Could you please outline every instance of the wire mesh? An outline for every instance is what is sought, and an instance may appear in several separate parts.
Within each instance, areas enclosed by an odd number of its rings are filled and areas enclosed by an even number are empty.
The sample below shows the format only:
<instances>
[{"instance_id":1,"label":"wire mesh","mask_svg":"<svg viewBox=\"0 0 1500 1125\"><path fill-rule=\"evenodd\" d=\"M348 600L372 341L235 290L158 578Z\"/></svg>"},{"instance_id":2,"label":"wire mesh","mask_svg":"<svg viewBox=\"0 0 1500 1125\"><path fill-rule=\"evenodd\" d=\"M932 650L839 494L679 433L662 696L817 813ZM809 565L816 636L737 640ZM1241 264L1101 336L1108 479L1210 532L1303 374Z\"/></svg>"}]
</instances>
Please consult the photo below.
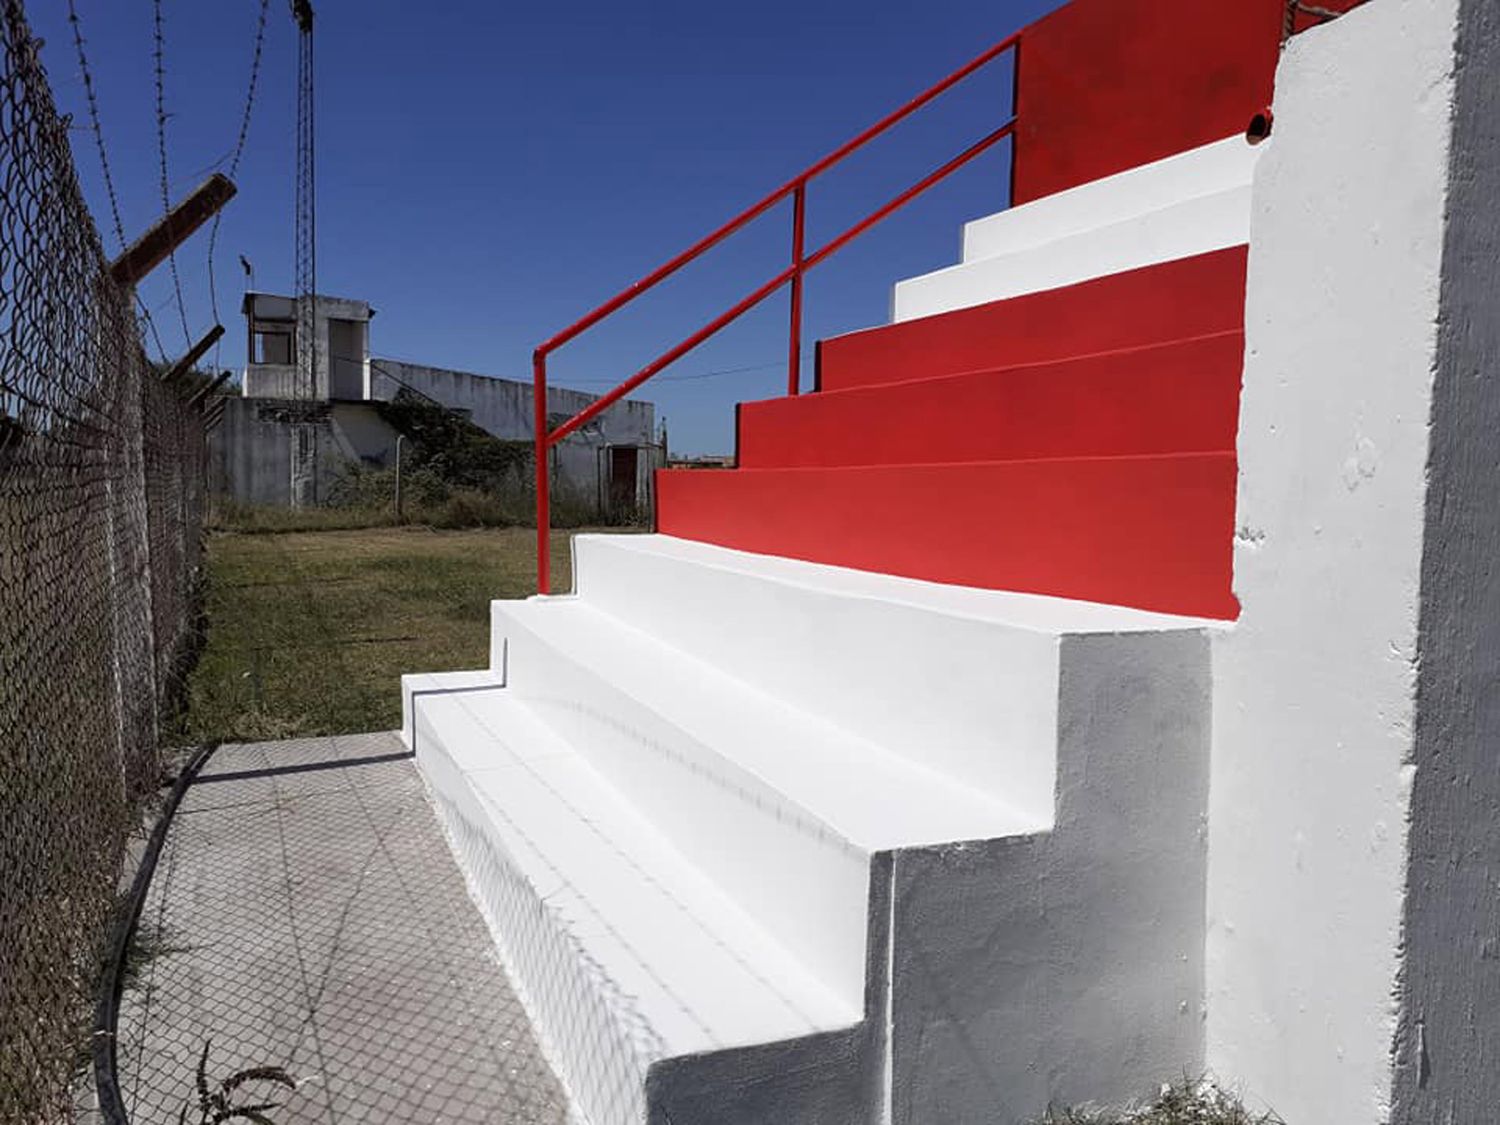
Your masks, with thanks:
<instances>
[{"instance_id":1,"label":"wire mesh","mask_svg":"<svg viewBox=\"0 0 1500 1125\"><path fill-rule=\"evenodd\" d=\"M129 958L118 1032L119 1079L132 1123L201 1121L197 1083L200 1064L211 1089L239 1074L275 1068L295 1082L292 1088L248 1080L234 1091L233 1103L276 1101L275 1122L503 1122L507 1125L567 1125L567 1100L537 1047L524 1007L496 961L489 931L468 895L409 754L394 733L222 746L189 789L171 825Z\"/></svg>"},{"instance_id":2,"label":"wire mesh","mask_svg":"<svg viewBox=\"0 0 1500 1125\"><path fill-rule=\"evenodd\" d=\"M0 956L0 1121L50 1121L68 1115L72 1080L85 1057L86 1021L100 951L110 926L124 847L160 771L158 717L175 692L194 630L205 452L201 415L147 363L129 290L115 284L73 166L66 119L59 116L20 0L0 0L0 467Z\"/></svg>"}]
</instances>

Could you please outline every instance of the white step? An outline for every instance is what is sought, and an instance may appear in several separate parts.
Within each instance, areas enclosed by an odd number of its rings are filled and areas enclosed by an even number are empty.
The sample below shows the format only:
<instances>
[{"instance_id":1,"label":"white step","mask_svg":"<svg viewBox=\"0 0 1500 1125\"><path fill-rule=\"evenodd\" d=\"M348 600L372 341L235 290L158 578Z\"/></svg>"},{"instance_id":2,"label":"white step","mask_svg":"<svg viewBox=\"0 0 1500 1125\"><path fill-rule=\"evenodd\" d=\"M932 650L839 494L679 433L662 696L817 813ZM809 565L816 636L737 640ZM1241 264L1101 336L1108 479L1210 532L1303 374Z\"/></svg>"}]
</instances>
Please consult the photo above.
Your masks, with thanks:
<instances>
[{"instance_id":1,"label":"white step","mask_svg":"<svg viewBox=\"0 0 1500 1125\"><path fill-rule=\"evenodd\" d=\"M963 262L969 262L1014 253L1156 212L1192 198L1217 195L1250 185L1258 159L1267 145L1249 145L1243 136L1237 135L967 223L963 233Z\"/></svg>"},{"instance_id":2,"label":"white step","mask_svg":"<svg viewBox=\"0 0 1500 1125\"><path fill-rule=\"evenodd\" d=\"M476 893L570 1091L590 1120L600 1123L644 1120L645 1069L657 1059L796 1038L852 1025L862 1017L861 1006L836 995L621 796L574 747L561 739L507 688L421 696L415 715L416 754L461 851Z\"/></svg>"},{"instance_id":3,"label":"white step","mask_svg":"<svg viewBox=\"0 0 1500 1125\"><path fill-rule=\"evenodd\" d=\"M1213 625L1197 619L1029 594L964 588L740 551L666 536L586 535L573 539L579 598L789 704L803 708L888 749L892 755L943 773L1017 811L1013 831L1033 831L1050 825L1054 808L1062 638L1078 635L1173 631ZM939 831L962 827L941 822Z\"/></svg>"},{"instance_id":4,"label":"white step","mask_svg":"<svg viewBox=\"0 0 1500 1125\"><path fill-rule=\"evenodd\" d=\"M761 690L573 597L494 603L493 643L504 646L507 684L671 838L847 1002L855 1005L864 990L869 854L888 848L1025 834L1040 824L993 796L953 780Z\"/></svg>"},{"instance_id":5,"label":"white step","mask_svg":"<svg viewBox=\"0 0 1500 1125\"><path fill-rule=\"evenodd\" d=\"M969 223L965 230L963 263L896 284L893 297L892 320L904 321L1079 283L1134 269L1245 244L1249 240L1250 194L1255 164L1264 146L1252 146L1238 136Z\"/></svg>"},{"instance_id":6,"label":"white step","mask_svg":"<svg viewBox=\"0 0 1500 1125\"><path fill-rule=\"evenodd\" d=\"M504 685L500 670L484 669L434 673L417 673L405 674L401 678L403 713L402 739L409 748L413 746L412 725L414 699L425 695L482 690Z\"/></svg>"},{"instance_id":7,"label":"white step","mask_svg":"<svg viewBox=\"0 0 1500 1125\"><path fill-rule=\"evenodd\" d=\"M579 595L494 604L491 671L406 679L414 750L503 955L583 1120L602 1125L873 1121L885 1097L911 1089L925 1106L944 1102L933 1086L985 1076L1039 1113L1060 1057L1083 1090L1139 1082L1138 1059L1119 1044L1145 1043L1150 1073L1193 1064L1201 951L1209 632L1220 624L1095 604L917 582L653 536L582 538L576 548ZM1038 1010L1062 1030L1038 1038Z\"/></svg>"}]
</instances>

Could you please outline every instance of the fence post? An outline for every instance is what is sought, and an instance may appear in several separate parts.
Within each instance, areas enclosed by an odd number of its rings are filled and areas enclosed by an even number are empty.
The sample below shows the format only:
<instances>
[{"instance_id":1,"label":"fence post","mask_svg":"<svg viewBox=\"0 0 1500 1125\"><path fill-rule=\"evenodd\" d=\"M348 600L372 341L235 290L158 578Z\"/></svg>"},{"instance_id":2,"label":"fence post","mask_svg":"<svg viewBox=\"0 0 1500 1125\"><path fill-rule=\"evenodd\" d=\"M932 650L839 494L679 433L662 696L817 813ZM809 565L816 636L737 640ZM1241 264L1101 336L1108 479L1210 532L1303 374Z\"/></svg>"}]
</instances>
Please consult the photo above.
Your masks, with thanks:
<instances>
[{"instance_id":1,"label":"fence post","mask_svg":"<svg viewBox=\"0 0 1500 1125\"><path fill-rule=\"evenodd\" d=\"M394 496L395 517L398 525L404 523L403 512L402 479L402 457L405 434L398 433L395 446L395 473Z\"/></svg>"},{"instance_id":2,"label":"fence post","mask_svg":"<svg viewBox=\"0 0 1500 1125\"><path fill-rule=\"evenodd\" d=\"M537 554L537 582L539 594L550 594L550 498L548 422L546 407L546 368L545 355L539 349L534 355L533 375L536 500Z\"/></svg>"}]
</instances>

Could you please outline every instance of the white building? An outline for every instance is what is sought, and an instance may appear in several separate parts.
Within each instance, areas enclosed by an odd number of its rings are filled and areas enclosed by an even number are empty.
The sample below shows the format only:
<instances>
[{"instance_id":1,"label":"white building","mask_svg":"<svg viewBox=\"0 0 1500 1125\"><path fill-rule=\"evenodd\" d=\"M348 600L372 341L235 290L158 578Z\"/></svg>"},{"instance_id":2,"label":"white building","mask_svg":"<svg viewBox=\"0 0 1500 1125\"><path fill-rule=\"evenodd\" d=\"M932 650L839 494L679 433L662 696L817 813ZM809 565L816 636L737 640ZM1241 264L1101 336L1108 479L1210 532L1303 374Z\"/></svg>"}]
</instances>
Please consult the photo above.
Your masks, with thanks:
<instances>
[{"instance_id":1,"label":"white building","mask_svg":"<svg viewBox=\"0 0 1500 1125\"><path fill-rule=\"evenodd\" d=\"M249 361L243 375L241 399L231 399L222 421L210 434L210 469L217 492L245 504L291 505L300 495L301 503L326 501L337 475L354 463L386 468L395 464L397 432L379 406L405 393L455 411L498 440L522 443L534 441L531 383L371 356L370 325L375 313L365 301L319 295L314 318L315 378L299 373L297 299L252 291L243 300ZM601 516L618 516L651 509L652 471L662 456L656 441L654 407L648 402L625 400L551 450L554 486L574 503ZM562 387L548 390L549 416L572 416L598 396ZM529 471L516 474L515 488L530 488Z\"/></svg>"}]
</instances>

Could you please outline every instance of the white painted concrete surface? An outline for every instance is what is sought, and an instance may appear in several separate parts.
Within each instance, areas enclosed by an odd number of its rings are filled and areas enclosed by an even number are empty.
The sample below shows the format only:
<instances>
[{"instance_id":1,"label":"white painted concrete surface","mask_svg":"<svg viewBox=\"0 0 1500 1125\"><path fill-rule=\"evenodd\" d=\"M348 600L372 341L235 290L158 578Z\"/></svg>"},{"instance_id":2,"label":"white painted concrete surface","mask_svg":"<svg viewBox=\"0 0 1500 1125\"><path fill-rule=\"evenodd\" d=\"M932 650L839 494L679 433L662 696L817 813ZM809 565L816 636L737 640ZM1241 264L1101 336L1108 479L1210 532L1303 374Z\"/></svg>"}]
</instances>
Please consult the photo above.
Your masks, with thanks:
<instances>
[{"instance_id":1,"label":"white painted concrete surface","mask_svg":"<svg viewBox=\"0 0 1500 1125\"><path fill-rule=\"evenodd\" d=\"M1200 628L1216 623L1126 608L1018 593L957 587L745 552L666 536L590 535L573 539L576 579L582 600L788 703L818 714L897 755L975 787L1015 810L1015 825L1033 831L1052 824L1055 788L1060 644L1070 634ZM896 836L892 825L874 847L930 842L962 836Z\"/></svg>"},{"instance_id":2,"label":"white painted concrete surface","mask_svg":"<svg viewBox=\"0 0 1500 1125\"><path fill-rule=\"evenodd\" d=\"M1060 682L1057 807L1054 830L1028 837L900 851L894 857L891 995L892 1121L897 1125L1031 1125L1050 1107L1123 1105L1152 1097L1163 1083L1201 1072L1203 1060L1203 944L1210 683L1207 635L1199 631L1070 636L1064 640Z\"/></svg>"},{"instance_id":3,"label":"white painted concrete surface","mask_svg":"<svg viewBox=\"0 0 1500 1125\"><path fill-rule=\"evenodd\" d=\"M414 698L421 695L469 692L504 686L503 670L482 669L439 673L412 673L401 676L403 713L402 740L409 749L415 750L412 724L414 713Z\"/></svg>"},{"instance_id":4,"label":"white painted concrete surface","mask_svg":"<svg viewBox=\"0 0 1500 1125\"><path fill-rule=\"evenodd\" d=\"M963 233L963 261L967 263L1021 251L1168 209L1187 200L1249 189L1261 147L1249 145L1242 135L1237 135L967 223Z\"/></svg>"},{"instance_id":5,"label":"white painted concrete surface","mask_svg":"<svg viewBox=\"0 0 1500 1125\"><path fill-rule=\"evenodd\" d=\"M1060 1094L1132 1096L1200 1062L1202 850L1181 845L1198 834L1203 796L1183 775L1162 788L1168 800L1122 810L1092 781L1127 762L1206 760L1206 622L1035 596L960 589L651 536L588 536L576 544L578 595L493 604L492 672L406 678L407 730L475 889L572 1093L596 1121L637 1121L646 1097L652 1121L868 1120L899 1094L901 1120L917 1125L910 1095L947 1081L965 1089L952 1122L992 1122L996 1104L1032 1115ZM1058 946L1045 959L1070 973L1043 972L1027 995L1068 1004L1069 1065L1046 1068L1027 1016L1007 999L1015 981L972 972L975 940L990 958L1034 943L1037 902L1023 887L1055 886L1054 916L1122 925L1142 908L1158 922L1138 943ZM984 1080L957 1054L918 1042L935 998L962 994L975 1014L949 1023L1012 1079L1010 1100L991 1104L977 1094ZM997 894L977 893L970 873L951 885L940 874L891 905L891 857L977 855L998 848ZM1128 1053L1094 1034L1113 1014L1136 1027ZM1144 732L1127 719L1132 699L1160 713ZM1163 990L1133 995L1117 981L1143 974ZM1079 802L1112 810L1077 832ZM1110 678L1097 673L1100 650L1120 653ZM1048 830L1061 808L1070 828L1056 842ZM1104 837L1135 842L1106 859ZM1078 865L1062 872L1055 857L1078 850ZM905 943L887 944L892 921Z\"/></svg>"},{"instance_id":6,"label":"white painted concrete surface","mask_svg":"<svg viewBox=\"0 0 1500 1125\"><path fill-rule=\"evenodd\" d=\"M1052 1104L1123 1101L1203 1067L1295 1123L1366 1125L1490 1122L1500 1098L1500 707L1499 507L1500 359L1500 20L1493 0L1381 0L1292 41L1278 73L1275 140L1253 153L1234 140L973 225L965 266L904 284L898 316L1000 298L1010 272L1038 288L1251 241L1235 586L1244 611L1233 627L1044 598L958 589L653 537L577 541L578 595L494 605L491 672L409 681L407 729L468 873L575 1097L596 1122L1019 1125Z\"/></svg>"},{"instance_id":7,"label":"white painted concrete surface","mask_svg":"<svg viewBox=\"0 0 1500 1125\"><path fill-rule=\"evenodd\" d=\"M963 263L895 285L892 320L903 321L1065 286L1137 268L1247 243L1249 237L1250 185L1256 163L1267 145L1251 146L1239 135L978 220L965 227Z\"/></svg>"},{"instance_id":8,"label":"white painted concrete surface","mask_svg":"<svg viewBox=\"0 0 1500 1125\"><path fill-rule=\"evenodd\" d=\"M1392 1119L1397 1125L1492 1120L1500 1103L1500 821L1500 712L1500 586L1493 573L1500 550L1500 469L1495 454L1500 425L1500 225L1495 214L1500 192L1500 32L1494 3L1460 0L1455 63L1454 116L1431 430L1418 645L1418 678L1402 974Z\"/></svg>"},{"instance_id":9,"label":"white painted concrete surface","mask_svg":"<svg viewBox=\"0 0 1500 1125\"><path fill-rule=\"evenodd\" d=\"M553 1055L565 1066L563 1079L592 1122L640 1120L644 1117L644 1067L659 1058L785 1039L855 1024L862 1009L835 996L602 778L584 758L504 688L424 697L416 723L418 763L451 819L461 821L471 860L504 869L508 881L524 885L525 894L481 884L477 889L510 959L523 966L521 979ZM538 959L559 943L594 980L558 987L555 976L538 975ZM630 1087L598 1082L599 1073L636 1073ZM527 908L543 910L548 934L533 932L538 923L520 920Z\"/></svg>"},{"instance_id":10,"label":"white painted concrete surface","mask_svg":"<svg viewBox=\"0 0 1500 1125\"><path fill-rule=\"evenodd\" d=\"M1252 1091L1289 1121L1371 1125L1389 1118L1416 701L1421 583L1428 481L1453 92L1455 0L1380 0L1292 42L1277 73L1275 137L1257 171L1251 237L1234 589L1244 607L1237 628L1216 642L1208 900L1208 1065L1228 1083Z\"/></svg>"}]
</instances>

